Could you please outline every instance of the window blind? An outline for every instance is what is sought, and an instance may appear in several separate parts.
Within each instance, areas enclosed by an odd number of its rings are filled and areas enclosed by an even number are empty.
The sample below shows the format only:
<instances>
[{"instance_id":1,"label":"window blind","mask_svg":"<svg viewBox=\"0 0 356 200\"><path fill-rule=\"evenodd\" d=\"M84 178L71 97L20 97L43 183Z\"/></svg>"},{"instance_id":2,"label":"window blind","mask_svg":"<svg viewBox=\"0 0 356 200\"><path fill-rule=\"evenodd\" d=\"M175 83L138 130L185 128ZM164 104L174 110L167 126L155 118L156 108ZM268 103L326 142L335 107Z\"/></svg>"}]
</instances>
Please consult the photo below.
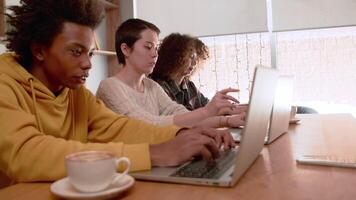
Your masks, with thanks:
<instances>
[{"instance_id":1,"label":"window blind","mask_svg":"<svg viewBox=\"0 0 356 200\"><path fill-rule=\"evenodd\" d=\"M173 32L187 33L196 36L204 36L221 35L241 33L263 32L268 30L267 25L267 17L266 0L178 0L138 0L136 3L136 17L152 22L161 29L161 38Z\"/></svg>"},{"instance_id":2,"label":"window blind","mask_svg":"<svg viewBox=\"0 0 356 200\"><path fill-rule=\"evenodd\" d=\"M356 0L272 0L273 31L282 31L295 30L306 29L323 28L345 26L349 26L356 25Z\"/></svg>"}]
</instances>

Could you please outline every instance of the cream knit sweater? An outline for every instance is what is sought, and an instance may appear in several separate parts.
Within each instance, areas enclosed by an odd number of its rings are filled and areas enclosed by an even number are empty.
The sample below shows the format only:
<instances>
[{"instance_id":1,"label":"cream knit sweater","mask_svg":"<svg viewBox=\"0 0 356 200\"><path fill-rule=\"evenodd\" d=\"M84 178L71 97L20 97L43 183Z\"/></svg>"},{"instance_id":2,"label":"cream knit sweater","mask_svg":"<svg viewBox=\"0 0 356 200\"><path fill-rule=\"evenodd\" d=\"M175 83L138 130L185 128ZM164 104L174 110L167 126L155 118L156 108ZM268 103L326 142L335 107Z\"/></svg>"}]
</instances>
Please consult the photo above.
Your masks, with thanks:
<instances>
[{"instance_id":1,"label":"cream knit sweater","mask_svg":"<svg viewBox=\"0 0 356 200\"><path fill-rule=\"evenodd\" d=\"M174 115L190 112L182 105L178 104L174 101L171 100L158 83L148 78L144 78L143 82L144 84L144 92L140 93L127 85L116 77L111 77L101 81L96 95L112 110L117 113L126 115L135 118L157 125L172 125Z\"/></svg>"}]
</instances>

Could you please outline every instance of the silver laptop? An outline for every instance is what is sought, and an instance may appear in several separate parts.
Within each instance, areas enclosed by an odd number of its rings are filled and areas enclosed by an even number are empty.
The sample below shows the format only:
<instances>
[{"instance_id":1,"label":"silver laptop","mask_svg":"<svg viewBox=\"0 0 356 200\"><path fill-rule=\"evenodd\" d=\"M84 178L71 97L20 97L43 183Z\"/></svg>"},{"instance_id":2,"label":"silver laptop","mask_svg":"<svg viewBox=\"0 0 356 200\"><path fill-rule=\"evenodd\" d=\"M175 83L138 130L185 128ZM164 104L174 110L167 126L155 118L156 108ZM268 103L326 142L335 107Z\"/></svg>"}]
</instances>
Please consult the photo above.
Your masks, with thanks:
<instances>
[{"instance_id":1,"label":"silver laptop","mask_svg":"<svg viewBox=\"0 0 356 200\"><path fill-rule=\"evenodd\" d=\"M265 140L265 144L269 144L276 140L280 136L288 131L290 116L291 107L293 91L293 80L292 76L281 76L278 78L278 82L274 100L272 111L270 116L269 125L265 132L266 132ZM232 128L230 130L233 137L235 141L240 142L242 133L242 128Z\"/></svg>"},{"instance_id":2,"label":"silver laptop","mask_svg":"<svg viewBox=\"0 0 356 200\"><path fill-rule=\"evenodd\" d=\"M278 72L274 69L262 67L256 67L250 99L245 128L243 130L244 134L242 136L239 148L222 153L218 159L213 163L208 163L203 160L195 160L184 164L178 167L154 167L150 170L141 172L131 173L136 179L167 182L203 185L222 186L226 187L233 186L244 174L257 158L264 146L265 131L267 128L273 104L274 94L276 88L278 76Z\"/></svg>"}]
</instances>

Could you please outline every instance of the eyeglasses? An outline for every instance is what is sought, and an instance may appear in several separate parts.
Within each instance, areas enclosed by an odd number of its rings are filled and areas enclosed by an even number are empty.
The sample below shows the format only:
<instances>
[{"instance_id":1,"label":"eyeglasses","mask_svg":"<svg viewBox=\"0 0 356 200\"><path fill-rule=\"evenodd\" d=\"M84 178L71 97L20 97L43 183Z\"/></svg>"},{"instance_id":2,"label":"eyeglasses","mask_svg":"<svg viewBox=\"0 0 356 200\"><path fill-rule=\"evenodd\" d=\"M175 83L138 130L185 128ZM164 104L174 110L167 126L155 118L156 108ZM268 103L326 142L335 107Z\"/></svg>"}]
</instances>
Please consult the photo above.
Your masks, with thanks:
<instances>
[{"instance_id":1,"label":"eyeglasses","mask_svg":"<svg viewBox=\"0 0 356 200\"><path fill-rule=\"evenodd\" d=\"M197 62L198 60L197 54L195 53L193 53L190 55L190 59L193 61Z\"/></svg>"}]
</instances>

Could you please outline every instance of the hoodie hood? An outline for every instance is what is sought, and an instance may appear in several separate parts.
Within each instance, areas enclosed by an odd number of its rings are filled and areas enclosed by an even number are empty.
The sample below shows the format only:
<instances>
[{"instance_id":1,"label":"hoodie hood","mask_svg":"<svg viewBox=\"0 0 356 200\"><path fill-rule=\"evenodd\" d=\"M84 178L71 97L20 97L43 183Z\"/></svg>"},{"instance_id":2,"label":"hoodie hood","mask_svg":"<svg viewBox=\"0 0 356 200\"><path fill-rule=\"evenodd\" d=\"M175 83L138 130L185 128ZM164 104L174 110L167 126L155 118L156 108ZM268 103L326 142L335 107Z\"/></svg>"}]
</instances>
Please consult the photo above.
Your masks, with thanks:
<instances>
[{"instance_id":1,"label":"hoodie hood","mask_svg":"<svg viewBox=\"0 0 356 200\"><path fill-rule=\"evenodd\" d=\"M15 81L22 86L22 87L28 95L28 100L27 102L32 109L32 113L35 115L37 123L38 129L43 132L40 115L44 115L43 118L47 118L47 113L51 114L60 113L63 115L68 112L68 104L70 104L71 112L73 115L73 107L70 95L69 94L69 88L65 88L57 97L40 81L30 73L26 69L20 65L16 59L16 54L12 53L7 53L0 55L0 76L7 76ZM49 109L52 107L50 105L54 106L57 110Z\"/></svg>"}]
</instances>

